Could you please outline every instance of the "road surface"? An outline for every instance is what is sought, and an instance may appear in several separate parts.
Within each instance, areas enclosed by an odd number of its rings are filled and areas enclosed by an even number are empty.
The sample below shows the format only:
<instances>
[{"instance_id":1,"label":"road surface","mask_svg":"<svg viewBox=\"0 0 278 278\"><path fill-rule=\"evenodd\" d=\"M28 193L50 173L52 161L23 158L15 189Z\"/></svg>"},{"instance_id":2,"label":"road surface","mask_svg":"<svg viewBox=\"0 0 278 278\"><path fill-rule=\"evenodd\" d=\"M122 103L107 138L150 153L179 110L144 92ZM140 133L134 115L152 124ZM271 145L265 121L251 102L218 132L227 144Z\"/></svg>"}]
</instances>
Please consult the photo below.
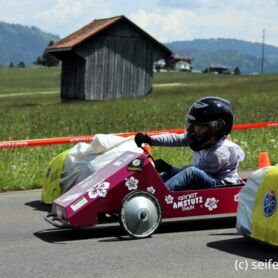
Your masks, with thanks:
<instances>
[{"instance_id":1,"label":"road surface","mask_svg":"<svg viewBox=\"0 0 278 278\"><path fill-rule=\"evenodd\" d=\"M101 227L82 230L59 230L51 226L42 219L50 208L40 203L40 190L34 191L4 193L0 194L0 278L14 278L21 277L32 278L49 277L58 278L113 277L117 278L134 277L162 278L189 277L239 277L277 277L278 271L277 267L278 253L276 249L250 241L236 233L234 219L195 221L162 224L159 229L151 238L139 240L130 240L122 231L118 225Z\"/></svg>"}]
</instances>

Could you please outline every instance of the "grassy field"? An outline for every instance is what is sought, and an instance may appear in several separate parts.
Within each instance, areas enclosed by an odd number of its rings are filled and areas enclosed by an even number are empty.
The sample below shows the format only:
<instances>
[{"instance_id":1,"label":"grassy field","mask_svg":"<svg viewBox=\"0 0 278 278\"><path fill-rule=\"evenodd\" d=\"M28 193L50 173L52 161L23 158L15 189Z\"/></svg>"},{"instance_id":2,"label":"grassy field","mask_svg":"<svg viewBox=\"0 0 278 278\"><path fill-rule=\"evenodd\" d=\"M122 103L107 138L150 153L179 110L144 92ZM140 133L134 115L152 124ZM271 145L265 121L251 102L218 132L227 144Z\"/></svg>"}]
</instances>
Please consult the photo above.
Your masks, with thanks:
<instances>
[{"instance_id":1,"label":"grassy field","mask_svg":"<svg viewBox=\"0 0 278 278\"><path fill-rule=\"evenodd\" d=\"M278 74L255 76L230 76L207 74L173 73L157 73L154 77L153 95L147 97L100 102L89 102L61 103L59 97L59 91L60 69L38 69L0 69L0 105L1 127L0 141L82 135L163 129L183 128L186 111L193 102L201 97L211 95L223 97L229 99L233 105L237 123L250 123L269 121L278 121ZM5 150L0 150L0 191L37 188L41 187L44 174L50 159L64 150L70 148L71 145L52 146ZM243 147L246 153L246 159L241 165L242 169L256 168L259 151L268 151L273 164L278 162L278 128L269 128L240 131L233 131L232 138ZM162 158L174 164L181 166L191 161L191 151L185 148L153 148L154 156Z\"/></svg>"}]
</instances>

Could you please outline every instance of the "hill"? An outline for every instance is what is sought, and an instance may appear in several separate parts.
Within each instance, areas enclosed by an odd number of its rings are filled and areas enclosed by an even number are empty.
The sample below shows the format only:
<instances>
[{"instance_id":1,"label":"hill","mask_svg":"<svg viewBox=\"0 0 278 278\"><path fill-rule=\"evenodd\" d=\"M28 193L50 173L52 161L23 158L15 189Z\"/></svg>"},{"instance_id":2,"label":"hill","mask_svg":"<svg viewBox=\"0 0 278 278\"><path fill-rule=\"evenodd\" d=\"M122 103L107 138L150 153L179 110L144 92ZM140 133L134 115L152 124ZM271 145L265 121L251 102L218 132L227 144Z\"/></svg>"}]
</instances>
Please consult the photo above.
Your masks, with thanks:
<instances>
[{"instance_id":1,"label":"hill","mask_svg":"<svg viewBox=\"0 0 278 278\"><path fill-rule=\"evenodd\" d=\"M233 69L238 66L241 72L247 74L261 71L262 51L262 43L254 43L246 41L233 39L225 39L220 38L216 39L197 39L190 41L175 41L164 44L175 53L189 56L193 59L192 62L193 68L202 70L213 64L229 66ZM19 62L23 62L30 67L39 55L40 57L50 41L56 41L60 38L55 35L45 32L35 27L29 27L16 24L11 24L0 21L0 66L8 66L11 62L16 66ZM265 44L264 72L269 73L278 72L278 47Z\"/></svg>"},{"instance_id":2,"label":"hill","mask_svg":"<svg viewBox=\"0 0 278 278\"><path fill-rule=\"evenodd\" d=\"M50 41L58 41L59 37L42 31L35 27L30 27L24 26L17 24L11 24L3 22L0 22L0 66L8 66L11 62L15 65L22 61L29 66L35 61L38 56L41 56L44 50L48 45Z\"/></svg>"},{"instance_id":3,"label":"hill","mask_svg":"<svg viewBox=\"0 0 278 278\"><path fill-rule=\"evenodd\" d=\"M189 56L193 59L192 63L194 69L203 69L213 64L230 66L231 68L239 67L242 73L261 72L262 50L262 43L256 43L233 39L224 39L220 38L218 39L197 39L190 41L175 41L166 44L173 52ZM278 72L278 47L272 46L266 44L264 50L264 72Z\"/></svg>"}]
</instances>

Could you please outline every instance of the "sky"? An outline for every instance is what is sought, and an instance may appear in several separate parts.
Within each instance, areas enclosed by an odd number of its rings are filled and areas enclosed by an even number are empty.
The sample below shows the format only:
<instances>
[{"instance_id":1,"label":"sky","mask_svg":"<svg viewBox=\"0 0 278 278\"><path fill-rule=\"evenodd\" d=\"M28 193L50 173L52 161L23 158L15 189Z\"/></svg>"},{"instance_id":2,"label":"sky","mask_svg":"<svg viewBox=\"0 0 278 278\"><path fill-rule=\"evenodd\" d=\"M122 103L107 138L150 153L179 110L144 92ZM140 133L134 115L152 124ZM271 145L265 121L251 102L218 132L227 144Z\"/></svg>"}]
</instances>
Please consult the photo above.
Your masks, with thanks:
<instances>
[{"instance_id":1,"label":"sky","mask_svg":"<svg viewBox=\"0 0 278 278\"><path fill-rule=\"evenodd\" d=\"M62 38L82 27L95 19L107 18L120 15L124 15L159 41L163 43L175 41L199 39L218 38L228 38L237 39L255 42L262 42L263 34L263 30L265 30L265 43L271 45L278 46L278 0L133 0L21 0L0 0L0 20L5 22L37 27L44 31L57 35Z\"/></svg>"}]
</instances>

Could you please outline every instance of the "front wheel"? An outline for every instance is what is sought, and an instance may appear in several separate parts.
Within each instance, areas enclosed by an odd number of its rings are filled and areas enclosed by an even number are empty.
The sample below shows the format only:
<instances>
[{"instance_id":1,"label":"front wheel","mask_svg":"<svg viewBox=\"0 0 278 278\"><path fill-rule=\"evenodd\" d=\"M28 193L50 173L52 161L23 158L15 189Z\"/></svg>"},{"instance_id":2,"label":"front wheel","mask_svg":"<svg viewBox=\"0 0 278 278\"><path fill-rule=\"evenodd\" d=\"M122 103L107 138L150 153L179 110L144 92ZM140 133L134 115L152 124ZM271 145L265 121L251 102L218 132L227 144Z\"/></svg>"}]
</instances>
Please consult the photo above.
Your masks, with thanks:
<instances>
[{"instance_id":1,"label":"front wheel","mask_svg":"<svg viewBox=\"0 0 278 278\"><path fill-rule=\"evenodd\" d=\"M134 191L125 197L122 204L120 211L120 222L125 231L131 236L135 238L144 238L148 237L155 232L159 225L161 220L161 209L159 203L155 197L151 194L147 192L143 191Z\"/></svg>"}]
</instances>

